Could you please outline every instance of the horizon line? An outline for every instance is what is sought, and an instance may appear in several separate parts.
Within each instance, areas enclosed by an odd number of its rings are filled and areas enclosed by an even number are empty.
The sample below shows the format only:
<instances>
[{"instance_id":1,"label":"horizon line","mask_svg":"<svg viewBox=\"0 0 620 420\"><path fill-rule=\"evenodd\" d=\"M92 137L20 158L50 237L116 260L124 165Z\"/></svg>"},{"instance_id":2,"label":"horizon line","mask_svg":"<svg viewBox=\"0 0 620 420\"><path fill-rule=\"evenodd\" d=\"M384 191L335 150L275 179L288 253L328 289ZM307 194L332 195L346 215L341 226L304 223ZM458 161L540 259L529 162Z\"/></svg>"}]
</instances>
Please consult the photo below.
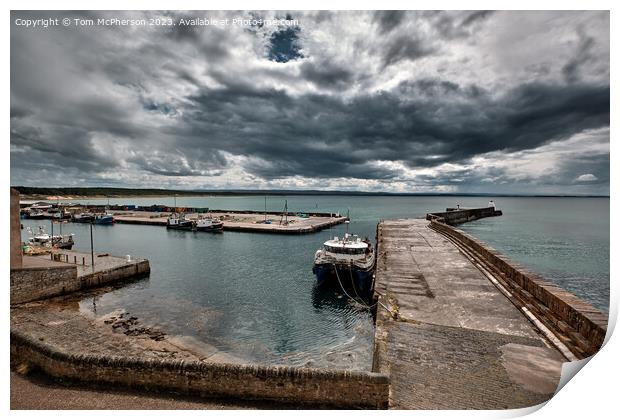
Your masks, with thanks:
<instances>
[{"instance_id":1,"label":"horizon line","mask_svg":"<svg viewBox=\"0 0 620 420\"><path fill-rule=\"evenodd\" d=\"M610 194L576 194L524 193L505 193L483 192L401 192L379 191L339 190L293 189L243 189L239 188L221 189L176 189L154 188L112 187L33 187L20 185L10 187L18 190L38 190L19 193L25 195L50 195L64 191L70 195L85 195L80 193L90 190L100 190L99 195L106 192L114 194L125 192L157 193L206 194L245 194L258 195L267 194L282 195L286 194L295 195L326 194L331 195L394 196L487 196L510 197L557 197L610 198Z\"/></svg>"}]
</instances>

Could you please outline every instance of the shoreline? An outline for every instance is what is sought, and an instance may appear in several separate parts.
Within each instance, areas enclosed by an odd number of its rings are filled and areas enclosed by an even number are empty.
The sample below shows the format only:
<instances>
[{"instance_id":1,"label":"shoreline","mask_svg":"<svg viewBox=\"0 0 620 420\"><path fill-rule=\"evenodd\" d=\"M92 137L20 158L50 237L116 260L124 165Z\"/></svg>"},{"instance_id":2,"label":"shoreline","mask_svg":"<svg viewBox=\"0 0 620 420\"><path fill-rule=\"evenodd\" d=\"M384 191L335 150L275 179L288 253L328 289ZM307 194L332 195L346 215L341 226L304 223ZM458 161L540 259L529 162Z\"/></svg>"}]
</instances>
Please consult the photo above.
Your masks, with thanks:
<instances>
[{"instance_id":1,"label":"shoreline","mask_svg":"<svg viewBox=\"0 0 620 420\"><path fill-rule=\"evenodd\" d=\"M204 198L227 197L237 197L274 196L282 197L291 196L351 196L386 197L388 198L397 197L469 197L473 198L478 197L486 198L491 197L516 198L577 198L610 199L610 196L584 195L585 196L569 195L515 195L467 194L404 194L382 193L354 193L340 192L336 193L326 192L307 193L303 192L267 192L263 193L259 192L242 192L236 193L231 192L215 193L211 192L202 194L198 193L178 194L180 193L160 194L149 194L141 195L137 194L117 195L67 195L59 196L39 194L21 194L21 201L47 201L80 200L126 199L146 198L172 198L176 196L178 198Z\"/></svg>"}]
</instances>

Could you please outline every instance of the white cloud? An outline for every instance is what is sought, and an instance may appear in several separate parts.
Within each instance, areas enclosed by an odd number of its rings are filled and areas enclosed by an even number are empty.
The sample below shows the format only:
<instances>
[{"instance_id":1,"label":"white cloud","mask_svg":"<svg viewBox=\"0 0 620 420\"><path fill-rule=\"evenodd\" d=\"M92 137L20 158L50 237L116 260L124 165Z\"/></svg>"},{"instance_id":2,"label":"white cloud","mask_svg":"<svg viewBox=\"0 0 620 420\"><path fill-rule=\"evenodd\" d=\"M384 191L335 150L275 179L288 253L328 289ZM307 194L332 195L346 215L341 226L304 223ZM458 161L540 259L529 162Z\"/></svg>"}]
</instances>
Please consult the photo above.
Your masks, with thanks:
<instances>
[{"instance_id":1,"label":"white cloud","mask_svg":"<svg viewBox=\"0 0 620 420\"><path fill-rule=\"evenodd\" d=\"M590 182L598 180L598 178L594 175L590 173L586 173L588 174L583 174L576 178L576 181L581 182Z\"/></svg>"}]
</instances>

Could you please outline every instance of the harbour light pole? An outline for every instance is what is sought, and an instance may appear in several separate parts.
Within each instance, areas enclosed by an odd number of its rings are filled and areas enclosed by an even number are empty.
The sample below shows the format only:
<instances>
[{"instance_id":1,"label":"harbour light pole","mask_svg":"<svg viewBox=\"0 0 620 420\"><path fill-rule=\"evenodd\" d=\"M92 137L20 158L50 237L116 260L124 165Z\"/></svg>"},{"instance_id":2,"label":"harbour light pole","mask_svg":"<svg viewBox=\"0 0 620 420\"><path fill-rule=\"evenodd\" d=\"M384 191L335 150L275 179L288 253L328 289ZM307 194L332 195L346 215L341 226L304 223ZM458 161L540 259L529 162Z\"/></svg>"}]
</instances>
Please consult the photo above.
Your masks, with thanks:
<instances>
[{"instance_id":1,"label":"harbour light pole","mask_svg":"<svg viewBox=\"0 0 620 420\"><path fill-rule=\"evenodd\" d=\"M91 256L91 263L92 271L94 271L95 262L94 261L94 254L93 235L93 226L94 222L92 221L91 220L90 227L90 236Z\"/></svg>"},{"instance_id":2,"label":"harbour light pole","mask_svg":"<svg viewBox=\"0 0 620 420\"><path fill-rule=\"evenodd\" d=\"M51 221L50 219L51 226L50 245L51 250L50 253L52 261L54 259L53 252L53 248L54 244L53 239L53 222L54 224L53 215Z\"/></svg>"}]
</instances>

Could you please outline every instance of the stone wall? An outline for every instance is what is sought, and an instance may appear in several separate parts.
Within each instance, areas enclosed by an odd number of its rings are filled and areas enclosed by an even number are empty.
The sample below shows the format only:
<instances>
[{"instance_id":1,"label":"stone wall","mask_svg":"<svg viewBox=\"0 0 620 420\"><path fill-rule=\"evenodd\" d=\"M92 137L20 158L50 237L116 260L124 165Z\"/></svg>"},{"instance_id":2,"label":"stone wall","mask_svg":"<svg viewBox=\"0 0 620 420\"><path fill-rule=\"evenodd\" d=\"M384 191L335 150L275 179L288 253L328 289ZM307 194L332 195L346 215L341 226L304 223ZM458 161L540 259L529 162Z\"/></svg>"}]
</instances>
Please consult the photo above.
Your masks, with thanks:
<instances>
[{"instance_id":1,"label":"stone wall","mask_svg":"<svg viewBox=\"0 0 620 420\"><path fill-rule=\"evenodd\" d=\"M10 300L11 304L22 303L48 297L60 295L74 291L79 289L80 284L77 277L77 268L74 266L48 266L50 267L11 268L10 273Z\"/></svg>"},{"instance_id":2,"label":"stone wall","mask_svg":"<svg viewBox=\"0 0 620 420\"><path fill-rule=\"evenodd\" d=\"M547 320L552 319L553 327L563 334L571 335L571 330L579 333L570 337L576 341L583 357L596 353L603 344L607 330L608 315L602 312L560 287L546 281L540 276L515 263L497 251L489 247L467 233L436 220L431 220L431 227L462 242L471 248L501 273L503 277L521 290L524 298L535 304L537 308L542 308L542 313L548 313Z\"/></svg>"},{"instance_id":3,"label":"stone wall","mask_svg":"<svg viewBox=\"0 0 620 420\"><path fill-rule=\"evenodd\" d=\"M426 215L427 220L437 219L450 225L454 225L476 220L481 218L498 216L502 215L502 210L496 210L495 207L486 207L488 208L464 209L449 209L445 212L430 213Z\"/></svg>"},{"instance_id":4,"label":"stone wall","mask_svg":"<svg viewBox=\"0 0 620 420\"><path fill-rule=\"evenodd\" d=\"M150 265L148 260L141 260L124 265L88 274L81 275L79 278L79 289L84 289L91 288L110 283L122 280L134 278L147 275L150 271Z\"/></svg>"},{"instance_id":5,"label":"stone wall","mask_svg":"<svg viewBox=\"0 0 620 420\"><path fill-rule=\"evenodd\" d=\"M13 358L33 364L54 377L151 389L156 388L173 390L187 394L208 395L249 399L262 399L286 401L292 403L323 404L344 407L388 408L389 382L387 376L379 373L285 367L223 364L164 359L151 359L67 353L62 349L51 346L35 338L11 330L11 354Z\"/></svg>"},{"instance_id":6,"label":"stone wall","mask_svg":"<svg viewBox=\"0 0 620 420\"><path fill-rule=\"evenodd\" d=\"M20 197L19 192L12 188L10 191L10 268L20 268L22 264L21 229L20 216L20 207L19 203Z\"/></svg>"},{"instance_id":7,"label":"stone wall","mask_svg":"<svg viewBox=\"0 0 620 420\"><path fill-rule=\"evenodd\" d=\"M76 265L58 265L54 266L11 269L10 276L10 304L17 304L62 295L103 285L147 275L150 271L149 260L140 260L115 267L78 276Z\"/></svg>"}]
</instances>

